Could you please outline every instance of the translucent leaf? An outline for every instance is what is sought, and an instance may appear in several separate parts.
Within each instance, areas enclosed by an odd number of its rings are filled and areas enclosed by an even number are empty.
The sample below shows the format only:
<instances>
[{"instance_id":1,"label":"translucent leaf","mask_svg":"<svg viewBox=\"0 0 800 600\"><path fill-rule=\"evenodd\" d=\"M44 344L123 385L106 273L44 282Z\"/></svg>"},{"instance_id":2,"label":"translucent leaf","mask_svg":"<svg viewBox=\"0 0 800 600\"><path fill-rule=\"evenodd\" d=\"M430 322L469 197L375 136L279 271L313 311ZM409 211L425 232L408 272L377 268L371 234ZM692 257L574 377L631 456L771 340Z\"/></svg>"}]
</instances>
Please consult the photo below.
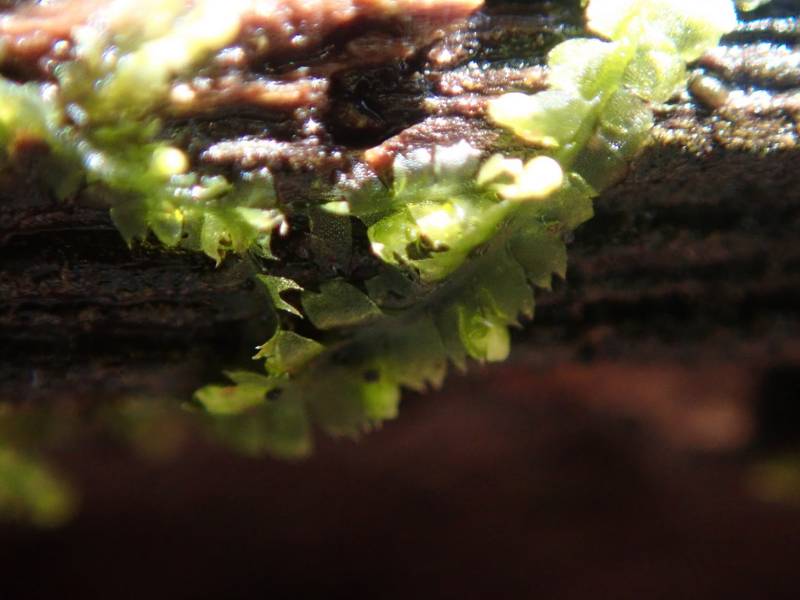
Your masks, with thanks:
<instances>
[{"instance_id":1,"label":"translucent leaf","mask_svg":"<svg viewBox=\"0 0 800 600\"><path fill-rule=\"evenodd\" d=\"M572 39L557 45L548 53L548 64L550 68L548 78L551 88L563 90L573 95L580 95L589 101L607 88L609 84L616 86L626 64L627 49L621 45L594 39Z\"/></svg>"},{"instance_id":2,"label":"translucent leaf","mask_svg":"<svg viewBox=\"0 0 800 600\"><path fill-rule=\"evenodd\" d=\"M517 177L521 174L524 168L522 159L516 158L508 158L503 155L498 153L491 156L481 167L478 173L476 182L478 186L484 186L492 182L499 183L513 183Z\"/></svg>"},{"instance_id":3,"label":"translucent leaf","mask_svg":"<svg viewBox=\"0 0 800 600\"><path fill-rule=\"evenodd\" d=\"M308 455L311 449L311 430L307 414L303 404L293 399L284 400L268 401L268 403L260 409L258 417L263 424L263 429L265 433L264 444L272 453L289 458L298 458Z\"/></svg>"},{"instance_id":4,"label":"translucent leaf","mask_svg":"<svg viewBox=\"0 0 800 600\"><path fill-rule=\"evenodd\" d=\"M265 358L267 367L270 372L276 374L296 373L312 359L323 351L324 347L319 343L290 331L278 330L271 339L259 347L259 351L253 358Z\"/></svg>"},{"instance_id":5,"label":"translucent leaf","mask_svg":"<svg viewBox=\"0 0 800 600\"><path fill-rule=\"evenodd\" d=\"M550 148L561 146L572 140L593 109L593 104L582 98L562 90L551 90L531 95L512 93L503 95L489 103L489 116L496 123L510 128L516 135L533 144Z\"/></svg>"},{"instance_id":6,"label":"translucent leaf","mask_svg":"<svg viewBox=\"0 0 800 600\"><path fill-rule=\"evenodd\" d=\"M597 190L590 185L576 172L572 171L567 173L562 187L544 202L538 203L527 203L522 205L516 217L521 224L521 231L527 230L526 224L545 224L550 230L558 232L571 231L594 216L592 200L597 194Z\"/></svg>"},{"instance_id":7,"label":"translucent leaf","mask_svg":"<svg viewBox=\"0 0 800 600\"><path fill-rule=\"evenodd\" d=\"M585 13L588 28L594 32L610 39L618 39L629 23L632 17L642 4L649 2L651 0L589 0Z\"/></svg>"},{"instance_id":8,"label":"translucent leaf","mask_svg":"<svg viewBox=\"0 0 800 600\"><path fill-rule=\"evenodd\" d=\"M204 253L216 261L219 266L222 260L220 249L221 242L225 235L225 227L221 218L209 211L204 217L201 232L201 247Z\"/></svg>"},{"instance_id":9,"label":"translucent leaf","mask_svg":"<svg viewBox=\"0 0 800 600\"><path fill-rule=\"evenodd\" d=\"M267 389L274 387L274 380L268 376L250 371L238 370L233 371L224 371L225 376L229 378L233 382L239 385L244 385L261 386Z\"/></svg>"},{"instance_id":10,"label":"translucent leaf","mask_svg":"<svg viewBox=\"0 0 800 600\"><path fill-rule=\"evenodd\" d=\"M351 213L350 204L346 201L332 201L321 205L320 208L325 211L331 214L339 216L349 216Z\"/></svg>"},{"instance_id":11,"label":"translucent leaf","mask_svg":"<svg viewBox=\"0 0 800 600\"><path fill-rule=\"evenodd\" d=\"M234 415L239 414L263 403L267 392L273 387L274 383L269 384L249 383L225 386L208 385L195 392L195 399L208 413L216 415Z\"/></svg>"},{"instance_id":12,"label":"translucent leaf","mask_svg":"<svg viewBox=\"0 0 800 600\"><path fill-rule=\"evenodd\" d=\"M771 0L736 0L738 9L743 11L748 12L756 9L771 2Z\"/></svg>"},{"instance_id":13,"label":"translucent leaf","mask_svg":"<svg viewBox=\"0 0 800 600\"><path fill-rule=\"evenodd\" d=\"M736 26L736 17L733 2L728 0L591 0L585 12L590 30L613 40L628 37L633 40L642 41L663 36L671 40L683 60L689 62L696 59L706 50L717 45L719 38Z\"/></svg>"},{"instance_id":14,"label":"translucent leaf","mask_svg":"<svg viewBox=\"0 0 800 600\"><path fill-rule=\"evenodd\" d=\"M174 247L180 242L183 229L183 212L166 204L162 209L150 212L150 225L153 232L162 244L169 247Z\"/></svg>"},{"instance_id":15,"label":"translucent leaf","mask_svg":"<svg viewBox=\"0 0 800 600\"><path fill-rule=\"evenodd\" d=\"M510 350L510 338L507 326L500 318L481 309L474 309L462 304L458 309L458 321L460 337L468 354L478 360L483 360L491 362L498 362L506 359Z\"/></svg>"},{"instance_id":16,"label":"translucent leaf","mask_svg":"<svg viewBox=\"0 0 800 600\"><path fill-rule=\"evenodd\" d=\"M537 286L547 289L551 287L552 273L564 278L566 274L567 259L566 246L560 237L542 229L538 231L529 230L522 235L515 236L510 245L511 252L524 269L528 279Z\"/></svg>"},{"instance_id":17,"label":"translucent leaf","mask_svg":"<svg viewBox=\"0 0 800 600\"><path fill-rule=\"evenodd\" d=\"M574 168L587 183L595 189L602 190L621 180L628 171L629 166L625 156L621 151L621 140L616 136L609 138L602 132L597 132L575 161Z\"/></svg>"},{"instance_id":18,"label":"translucent leaf","mask_svg":"<svg viewBox=\"0 0 800 600\"><path fill-rule=\"evenodd\" d=\"M421 392L428 386L438 387L443 381L447 364L447 357L437 328L433 320L427 313L417 317L407 324L376 338L377 343L373 346L376 368L375 376L379 377L386 376L404 386Z\"/></svg>"},{"instance_id":19,"label":"translucent leaf","mask_svg":"<svg viewBox=\"0 0 800 600\"><path fill-rule=\"evenodd\" d=\"M481 270L476 286L476 291L481 304L486 310L490 310L506 324L516 323L520 315L532 317L534 304L533 294L527 282L525 273L519 262L504 249L498 252L491 264L487 264L485 268Z\"/></svg>"},{"instance_id":20,"label":"translucent leaf","mask_svg":"<svg viewBox=\"0 0 800 600\"><path fill-rule=\"evenodd\" d=\"M60 525L72 515L76 507L76 499L73 491L59 478L54 475L44 465L9 448L0 448L0 514L29 521L39 526L48 527Z\"/></svg>"},{"instance_id":21,"label":"translucent leaf","mask_svg":"<svg viewBox=\"0 0 800 600\"><path fill-rule=\"evenodd\" d=\"M243 222L256 231L267 232L272 230L275 226L281 222L282 216L279 211L272 209L260 209L241 206L234 209Z\"/></svg>"},{"instance_id":22,"label":"translucent leaf","mask_svg":"<svg viewBox=\"0 0 800 600\"><path fill-rule=\"evenodd\" d=\"M287 278L260 274L255 276L256 280L262 284L276 309L285 311L300 317L303 316L301 312L282 298L281 293L288 290L298 290L302 291L303 288L294 281Z\"/></svg>"},{"instance_id":23,"label":"translucent leaf","mask_svg":"<svg viewBox=\"0 0 800 600\"><path fill-rule=\"evenodd\" d=\"M318 328L324 330L352 326L365 323L381 316L381 312L377 305L358 289L342 280L337 279L325 283L320 286L320 293L304 292L301 300L304 312L310 321Z\"/></svg>"},{"instance_id":24,"label":"translucent leaf","mask_svg":"<svg viewBox=\"0 0 800 600\"><path fill-rule=\"evenodd\" d=\"M382 215L392 208L393 193L377 176L364 174L362 169L356 168L356 173L362 175L362 182L359 186L339 188L345 197L349 208L348 212L361 218L367 225L371 225L370 215Z\"/></svg>"},{"instance_id":25,"label":"translucent leaf","mask_svg":"<svg viewBox=\"0 0 800 600\"><path fill-rule=\"evenodd\" d=\"M368 228L368 236L371 242L372 252L386 262L392 264L400 264L407 255L407 246L418 241L419 233L416 223L407 210L404 209L381 219Z\"/></svg>"},{"instance_id":26,"label":"translucent leaf","mask_svg":"<svg viewBox=\"0 0 800 600\"><path fill-rule=\"evenodd\" d=\"M0 110L0 139L5 143L12 141L12 136L21 139L36 139L51 143L56 141L53 129L56 114L51 106L47 105L40 96L37 86L30 84L20 85L0 77L0 97L3 101Z\"/></svg>"},{"instance_id":27,"label":"translucent leaf","mask_svg":"<svg viewBox=\"0 0 800 600\"><path fill-rule=\"evenodd\" d=\"M636 155L651 131L654 121L653 113L645 101L640 98L625 91L619 91L610 96L607 102L601 118L599 132L613 145L613 151L627 161L631 159ZM590 140L587 146L591 147L595 140Z\"/></svg>"},{"instance_id":28,"label":"translucent leaf","mask_svg":"<svg viewBox=\"0 0 800 600\"><path fill-rule=\"evenodd\" d=\"M323 430L333 435L356 436L380 421L395 418L400 397L400 392L396 383L385 378L374 379L364 376L355 376L347 369L340 367L334 367L319 374L319 378L315 385L304 390L309 400L313 417ZM335 395L329 392L336 390Z\"/></svg>"},{"instance_id":29,"label":"translucent leaf","mask_svg":"<svg viewBox=\"0 0 800 600\"><path fill-rule=\"evenodd\" d=\"M649 16L649 21L662 30L675 45L682 59L686 62L694 61L709 49L717 45L721 36L735 28L737 24L737 18L732 0L705 0L701 2L696 0L650 0L652 6Z\"/></svg>"},{"instance_id":30,"label":"translucent leaf","mask_svg":"<svg viewBox=\"0 0 800 600\"><path fill-rule=\"evenodd\" d=\"M461 338L460 323L460 308L458 304L453 303L439 310L435 316L435 321L440 335L442 346L449 360L461 371L465 371L467 364L467 351Z\"/></svg>"},{"instance_id":31,"label":"translucent leaf","mask_svg":"<svg viewBox=\"0 0 800 600\"><path fill-rule=\"evenodd\" d=\"M337 215L316 207L309 211L311 230L310 245L317 263L327 268L333 268L337 266L341 268L349 266L352 254L352 227L349 217Z\"/></svg>"},{"instance_id":32,"label":"translucent leaf","mask_svg":"<svg viewBox=\"0 0 800 600\"><path fill-rule=\"evenodd\" d=\"M395 195L402 194L410 184L418 185L422 183L432 182L433 178L433 155L431 151L425 148L418 148L405 154L398 155L393 162L393 172L394 178L393 191Z\"/></svg>"},{"instance_id":33,"label":"translucent leaf","mask_svg":"<svg viewBox=\"0 0 800 600\"><path fill-rule=\"evenodd\" d=\"M564 182L564 174L560 164L555 160L547 156L539 155L528 161L517 174L512 184L496 184L494 187L503 198L520 201L536 201L545 199L561 188Z\"/></svg>"},{"instance_id":34,"label":"translucent leaf","mask_svg":"<svg viewBox=\"0 0 800 600\"><path fill-rule=\"evenodd\" d=\"M146 208L140 201L126 201L118 202L110 211L110 215L113 222L128 245L132 243L134 239L145 239L148 229Z\"/></svg>"},{"instance_id":35,"label":"translucent leaf","mask_svg":"<svg viewBox=\"0 0 800 600\"><path fill-rule=\"evenodd\" d=\"M622 80L622 84L628 93L641 99L656 103L666 102L686 82L686 69L683 60L672 51L656 48L647 47L637 49L636 53L628 65Z\"/></svg>"},{"instance_id":36,"label":"translucent leaf","mask_svg":"<svg viewBox=\"0 0 800 600\"><path fill-rule=\"evenodd\" d=\"M218 438L244 453L257 456L267 453L289 459L303 458L309 454L312 446L311 433L308 417L304 404L293 398L268 400L245 414L238 415L218 416L209 424Z\"/></svg>"},{"instance_id":37,"label":"translucent leaf","mask_svg":"<svg viewBox=\"0 0 800 600\"><path fill-rule=\"evenodd\" d=\"M399 269L390 268L385 270L378 275L365 282L366 287L369 297L382 308L390 307L397 308L411 304L419 300L425 291L404 272Z\"/></svg>"}]
</instances>

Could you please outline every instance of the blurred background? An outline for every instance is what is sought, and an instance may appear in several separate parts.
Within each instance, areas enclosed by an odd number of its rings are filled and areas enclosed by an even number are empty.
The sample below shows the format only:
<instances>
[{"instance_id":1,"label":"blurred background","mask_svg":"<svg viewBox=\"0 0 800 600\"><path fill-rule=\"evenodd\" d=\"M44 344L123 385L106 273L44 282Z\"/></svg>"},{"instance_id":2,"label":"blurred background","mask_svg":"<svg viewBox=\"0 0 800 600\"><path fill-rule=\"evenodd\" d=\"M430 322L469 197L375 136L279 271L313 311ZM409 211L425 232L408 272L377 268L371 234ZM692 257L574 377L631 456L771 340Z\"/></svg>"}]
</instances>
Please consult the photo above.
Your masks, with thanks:
<instances>
[{"instance_id":1,"label":"blurred background","mask_svg":"<svg viewBox=\"0 0 800 600\"><path fill-rule=\"evenodd\" d=\"M792 363L757 373L728 364L621 365L603 361L532 370L522 360L523 348L509 364L451 378L442 392L405 398L400 418L357 441L321 439L313 457L299 462L247 458L197 436L184 438L179 448L155 448L143 441L138 452L106 434L90 436L53 456L82 494L79 513L60 528L42 529L4 523L0 528L0 568L3 598L143 598L242 598L265 597L375 598L527 598L795 598L798 584L797 549L800 538L800 475L795 448L800 370Z\"/></svg>"}]
</instances>

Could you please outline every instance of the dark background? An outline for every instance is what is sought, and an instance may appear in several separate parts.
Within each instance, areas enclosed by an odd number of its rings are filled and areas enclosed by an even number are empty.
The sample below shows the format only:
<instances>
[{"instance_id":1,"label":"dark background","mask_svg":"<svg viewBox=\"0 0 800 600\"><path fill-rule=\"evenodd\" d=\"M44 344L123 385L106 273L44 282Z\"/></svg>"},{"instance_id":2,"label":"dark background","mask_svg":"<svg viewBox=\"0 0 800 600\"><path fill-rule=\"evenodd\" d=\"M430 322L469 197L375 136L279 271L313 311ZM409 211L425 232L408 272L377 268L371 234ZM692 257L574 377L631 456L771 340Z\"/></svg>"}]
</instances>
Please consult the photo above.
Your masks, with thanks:
<instances>
[{"instance_id":1,"label":"dark background","mask_svg":"<svg viewBox=\"0 0 800 600\"><path fill-rule=\"evenodd\" d=\"M365 598L792 598L796 597L800 509L796 496L773 497L758 476L759 465L794 439L785 419L795 417L799 371L790 365L762 372L722 363L621 364L603 360L544 370L526 367L519 351L509 364L451 379L442 392L406 398L400 418L357 442L321 439L314 457L298 463L244 458L193 437L173 459L158 461L141 457L100 435L56 456L84 493L81 514L63 529L41 531L6 524L0 528L1 598L250 598L273 597ZM766 409L752 410L767 392L771 400Z\"/></svg>"}]
</instances>

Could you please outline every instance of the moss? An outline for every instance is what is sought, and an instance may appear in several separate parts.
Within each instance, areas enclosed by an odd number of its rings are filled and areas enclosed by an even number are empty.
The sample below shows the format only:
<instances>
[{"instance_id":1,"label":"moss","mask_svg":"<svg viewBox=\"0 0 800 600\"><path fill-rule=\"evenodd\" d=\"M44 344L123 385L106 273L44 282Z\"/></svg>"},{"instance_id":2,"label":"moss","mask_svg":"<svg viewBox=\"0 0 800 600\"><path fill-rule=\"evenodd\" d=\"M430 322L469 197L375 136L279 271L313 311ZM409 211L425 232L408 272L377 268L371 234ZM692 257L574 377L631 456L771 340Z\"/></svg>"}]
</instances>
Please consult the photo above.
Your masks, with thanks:
<instances>
[{"instance_id":1,"label":"moss","mask_svg":"<svg viewBox=\"0 0 800 600\"><path fill-rule=\"evenodd\" d=\"M466 143L414 152L394 158L391 186L376 180L355 189L338 190L328 208L336 214L351 213L366 223L373 252L384 261L385 271L365 283L366 294L342 280L329 283L318 292L302 292L303 315L318 333L303 344L323 344L290 368L282 368L275 348L286 331L280 329L256 357L265 358L268 377L261 382L262 394L280 388L278 404L303 408L305 415L331 434L354 435L395 414L401 386L418 390L441 384L448 362L464 367L468 358L480 361L501 361L509 355L509 328L533 313L532 285L548 288L553 274L565 275L565 235L592 215L591 198L623 177L628 164L646 141L653 122L652 105L665 101L687 84L686 63L717 44L721 35L737 23L731 0L698 3L681 0L593 0L587 7L588 28L605 39L575 39L558 44L549 54L551 89L532 95L510 93L490 103L489 117L528 143L533 157L494 156L480 166L478 153ZM235 388L220 387L201 391L197 398L211 408ZM276 408L275 402L249 408L249 419ZM279 297L275 308L297 313ZM284 320L283 328L297 326L296 316Z\"/></svg>"},{"instance_id":2,"label":"moss","mask_svg":"<svg viewBox=\"0 0 800 600\"><path fill-rule=\"evenodd\" d=\"M104 17L112 22L109 26L89 24L76 30L72 59L54 67L55 85L20 85L4 79L0 83L0 94L5 107L0 130L7 160L12 161L20 142L32 138L45 142L55 152L59 168L48 182L60 197L76 195L79 187L88 187L109 201L113 220L128 242L146 238L151 231L162 245L204 252L219 263L225 253L267 246L270 232L283 221L275 200L271 174L265 170L242 174L233 180L191 172L187 154L161 139L160 107L165 103L175 77L198 65L213 52L229 44L238 32L242 8L208 0L187 4L181 0L137 3L135 7L113 2ZM124 28L113 24L124 20Z\"/></svg>"},{"instance_id":3,"label":"moss","mask_svg":"<svg viewBox=\"0 0 800 600\"><path fill-rule=\"evenodd\" d=\"M265 366L260 372L228 371L231 385L208 386L196 392L195 401L215 434L248 452L300 456L311 450L312 422L333 435L357 435L396 415L402 387L419 390L442 384L449 363L465 369L468 360L493 362L505 359L510 351L509 328L534 315L534 288L549 288L554 275L564 277L566 266L565 236L592 216L592 197L623 177L628 165L648 139L653 121L652 108L686 85L686 64L717 43L721 34L736 24L731 0L592 0L587 7L588 28L599 38L567 40L549 52L550 89L536 94L507 93L490 104L489 117L517 139L518 154L484 158L466 142L399 154L384 177L367 178L354 186L342 183L324 190L325 204L300 210L321 242L342 256L351 252L352 218L362 221L379 268L365 281L336 278L306 286L272 274L258 278L280 325L254 356ZM79 177L53 177L47 182L62 197L84 186L109 195L113 220L127 241L153 237L164 245L203 252L219 263L231 251L255 256L260 267L270 270L269 239L275 229L288 227L267 169L227 177L194 173L189 155L163 139L157 108L166 100L172 80L230 42L235 30L222 3L209 1L190 4L151 2L145 18L133 20L123 32L86 30L77 41L74 60L56 69L57 89L0 81L0 134L9 166L19 145L32 138L50 146L56 173L79 173Z\"/></svg>"},{"instance_id":4,"label":"moss","mask_svg":"<svg viewBox=\"0 0 800 600\"><path fill-rule=\"evenodd\" d=\"M0 517L23 519L42 527L51 527L60 525L73 514L76 504L75 495L70 486L41 463L10 448L0 448Z\"/></svg>"}]
</instances>

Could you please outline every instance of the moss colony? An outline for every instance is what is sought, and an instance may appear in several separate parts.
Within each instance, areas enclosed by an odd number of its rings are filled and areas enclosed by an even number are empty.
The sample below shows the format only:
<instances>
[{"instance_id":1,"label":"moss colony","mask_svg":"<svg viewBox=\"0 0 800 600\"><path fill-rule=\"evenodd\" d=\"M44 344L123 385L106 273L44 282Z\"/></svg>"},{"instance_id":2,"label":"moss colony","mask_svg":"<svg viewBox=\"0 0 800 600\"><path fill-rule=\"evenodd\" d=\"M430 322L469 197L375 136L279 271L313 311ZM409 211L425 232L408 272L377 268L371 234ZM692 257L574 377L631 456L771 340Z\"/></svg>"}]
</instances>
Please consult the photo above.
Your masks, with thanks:
<instances>
[{"instance_id":1,"label":"moss colony","mask_svg":"<svg viewBox=\"0 0 800 600\"><path fill-rule=\"evenodd\" d=\"M254 357L264 368L227 372L231 385L210 385L196 392L194 407L206 415L213 430L247 451L300 457L311 449L311 422L332 435L355 435L396 415L401 388L420 390L441 384L449 363L463 369L469 360L501 361L509 354L509 328L534 315L533 287L550 288L552 275L565 276L565 236L592 216L592 197L621 179L651 131L654 107L686 86L687 67L737 24L733 0L591 0L585 4L585 37L546 44L548 71L498 79L497 96L481 109L498 133L491 143L473 140L465 128L462 138L396 147L370 144L370 136L385 136L386 115L329 104L331 84L346 88L351 74L388 63L401 70L405 61L458 27L480 7L480 0L171 1L79 1L64 12L63 1L23 8L0 20L0 54L7 77L0 80L0 131L6 172L15 172L34 151L39 179L52 195L108 203L114 223L127 241L204 253L218 264L233 254L248 262L270 303L276 329ZM283 142L261 143L253 136L228 140L207 123L233 108L238 129L254 128L252 114L282 131L287 144L302 137L304 153L286 154ZM311 274L288 267L278 249L299 228L308 228L323 251ZM306 187L281 185L281 171L306 172ZM458 46L440 46L432 62L458 62ZM7 452L0 456L0 470L21 469ZM344 152L323 136L345 144L354 129L358 139ZM354 83L352 95L370 94Z\"/></svg>"},{"instance_id":2,"label":"moss colony","mask_svg":"<svg viewBox=\"0 0 800 600\"><path fill-rule=\"evenodd\" d=\"M296 453L308 450L308 415L333 434L356 434L365 427L396 415L400 386L418 390L441 384L448 362L463 368L467 360L500 361L510 352L508 327L533 314L534 301L530 284L548 288L552 274L563 275L567 264L563 236L592 215L591 198L623 175L626 165L645 141L653 120L650 104L667 100L686 80L685 64L717 44L719 37L737 23L731 3L653 2L612 2L596 0L587 6L588 28L609 40L577 39L556 46L549 54L551 89L534 95L511 93L497 98L489 107L490 118L530 144L530 152L516 158L498 154L482 162L480 154L466 142L394 157L390 184L378 180L332 190L324 211L357 216L366 226L371 248L386 266L360 288L342 279L327 280L316 290L301 290L299 307L287 304L280 293L300 287L291 281L267 275L259 277L277 309L313 325L314 336L299 335L294 329L295 321L286 319L255 356L265 360L266 374L230 373L235 386L203 388L196 397L208 411L225 414L258 411L261 421L284 432L273 451Z\"/></svg>"}]
</instances>

